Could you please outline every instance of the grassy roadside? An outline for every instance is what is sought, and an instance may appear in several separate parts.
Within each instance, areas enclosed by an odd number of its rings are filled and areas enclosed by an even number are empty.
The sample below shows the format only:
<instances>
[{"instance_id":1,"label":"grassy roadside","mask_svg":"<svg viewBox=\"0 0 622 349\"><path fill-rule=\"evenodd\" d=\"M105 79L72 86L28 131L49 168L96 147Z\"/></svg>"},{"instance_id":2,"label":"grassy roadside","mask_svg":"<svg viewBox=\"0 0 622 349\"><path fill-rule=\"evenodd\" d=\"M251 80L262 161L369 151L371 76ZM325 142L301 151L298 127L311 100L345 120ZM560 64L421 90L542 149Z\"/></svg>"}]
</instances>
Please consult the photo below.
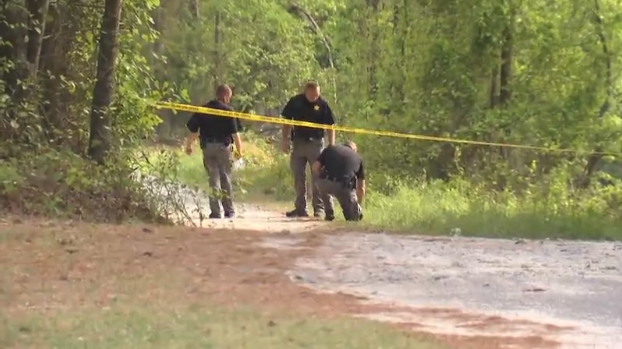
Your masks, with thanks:
<instances>
[{"instance_id":1,"label":"grassy roadside","mask_svg":"<svg viewBox=\"0 0 622 349\"><path fill-rule=\"evenodd\" d=\"M365 226L412 233L493 237L556 238L622 240L622 215L604 207L613 194L587 198L574 198L566 191L563 177L556 183L547 183L532 190L531 194L518 196L510 192L491 192L463 181L427 183L423 182L402 183L392 180L392 189L389 194L383 194L379 188L387 188L386 181L391 179L370 169L368 183L368 197L365 207ZM246 168L235 172L239 200L271 200L289 205L293 197L292 180L286 156L276 151L274 147L252 136L247 136L245 160ZM181 156L179 160L179 177L186 183L204 187L207 181L199 155L191 157Z\"/></svg>"},{"instance_id":2,"label":"grassy roadside","mask_svg":"<svg viewBox=\"0 0 622 349\"><path fill-rule=\"evenodd\" d=\"M420 336L404 332L385 324L347 317L345 313L325 314L326 305L327 299L301 295L279 268L272 274L266 272L268 266L286 268L289 256L283 254L271 255L253 247L250 239L257 238L257 233L231 232L224 234L207 234L185 228L137 225L112 225L52 222L11 224L4 222L0 225L0 300L0 348L12 349L31 348L96 348L107 349L130 348L219 348L251 349L334 348L352 349L379 348L440 349L447 348Z\"/></svg>"},{"instance_id":3,"label":"grassy roadside","mask_svg":"<svg viewBox=\"0 0 622 349\"><path fill-rule=\"evenodd\" d=\"M0 347L5 348L100 348L104 349L121 348L145 349L160 348L230 348L261 349L270 348L279 349L310 348L323 349L330 348L357 349L374 348L443 349L442 345L422 344L421 339L402 333L387 326L366 321L343 318L332 320L306 319L288 316L273 317L252 309L226 309L202 305L176 309L162 309L136 304L119 304L106 309L78 309L58 311L53 314L37 315L33 313L13 315L9 318L4 315L0 316Z\"/></svg>"}]
</instances>

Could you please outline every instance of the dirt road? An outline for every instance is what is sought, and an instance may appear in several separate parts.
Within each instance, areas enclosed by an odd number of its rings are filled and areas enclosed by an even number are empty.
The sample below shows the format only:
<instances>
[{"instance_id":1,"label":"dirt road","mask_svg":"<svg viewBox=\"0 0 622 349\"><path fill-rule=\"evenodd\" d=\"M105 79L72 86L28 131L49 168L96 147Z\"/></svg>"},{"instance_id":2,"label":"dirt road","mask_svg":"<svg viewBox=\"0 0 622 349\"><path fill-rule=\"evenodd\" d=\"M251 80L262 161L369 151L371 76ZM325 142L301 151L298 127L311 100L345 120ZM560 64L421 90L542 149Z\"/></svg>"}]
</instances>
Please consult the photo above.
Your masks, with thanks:
<instances>
[{"instance_id":1,"label":"dirt road","mask_svg":"<svg viewBox=\"0 0 622 349\"><path fill-rule=\"evenodd\" d=\"M618 301L622 291L622 244L551 241L516 241L458 238L413 238L374 234L346 233L328 237L312 257L298 261L294 272L299 280L316 290L333 291L364 296L373 302L397 304L414 308L409 311L400 310L366 315L375 319L411 324L419 330L440 334L505 337L535 336L559 342L561 348L616 348L622 339L622 302Z\"/></svg>"},{"instance_id":2,"label":"dirt road","mask_svg":"<svg viewBox=\"0 0 622 349\"><path fill-rule=\"evenodd\" d=\"M385 305L378 311L359 315L382 321L387 321L442 336L464 336L489 340L507 348L614 348L622 339L622 304L619 300L622 293L622 243L607 243L556 241L494 240L488 239L411 237L351 232L326 235L322 244L312 254L298 260L289 272L291 279L319 292L335 292L354 295L371 305ZM264 240L261 246L290 251L303 239L301 233L327 228L326 223L315 220L284 220L282 213L262 209L256 205L241 205L238 219L207 223L212 227L256 230L283 234ZM517 338L525 339L522 347Z\"/></svg>"},{"instance_id":3,"label":"dirt road","mask_svg":"<svg viewBox=\"0 0 622 349\"><path fill-rule=\"evenodd\" d=\"M336 292L357 296L381 311L367 312L358 315L384 321L394 322L407 327L441 336L472 338L498 344L494 348L615 348L622 340L622 242L597 243L591 242L503 240L495 239L409 237L346 231L337 232L326 233L320 246L292 265L289 272L292 280L319 292ZM252 230L279 235L264 241L262 246L282 250L294 249L307 232L329 231L332 226L318 220L289 220L280 212L251 204L238 204L238 216L235 220L201 221L197 210L189 209L197 226L241 230ZM207 198L186 197L187 207L202 206L204 210L208 207Z\"/></svg>"}]
</instances>

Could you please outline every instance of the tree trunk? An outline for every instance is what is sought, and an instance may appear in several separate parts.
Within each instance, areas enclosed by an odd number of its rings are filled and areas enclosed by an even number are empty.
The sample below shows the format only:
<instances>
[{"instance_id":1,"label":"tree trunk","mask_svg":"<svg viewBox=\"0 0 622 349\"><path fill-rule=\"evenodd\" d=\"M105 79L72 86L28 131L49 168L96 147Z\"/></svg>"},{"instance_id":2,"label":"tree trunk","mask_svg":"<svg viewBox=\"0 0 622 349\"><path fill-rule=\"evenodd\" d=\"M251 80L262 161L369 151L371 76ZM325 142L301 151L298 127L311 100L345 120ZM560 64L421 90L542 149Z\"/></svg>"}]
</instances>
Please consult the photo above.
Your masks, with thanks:
<instances>
[{"instance_id":1,"label":"tree trunk","mask_svg":"<svg viewBox=\"0 0 622 349\"><path fill-rule=\"evenodd\" d=\"M494 109L497 105L499 101L498 90L499 71L499 67L495 62L495 66L492 70L491 75L490 85L489 102L489 108Z\"/></svg>"},{"instance_id":2,"label":"tree trunk","mask_svg":"<svg viewBox=\"0 0 622 349\"><path fill-rule=\"evenodd\" d=\"M399 59L397 64L395 65L396 73L391 84L391 92L395 97L396 102L392 109L397 112L402 112L404 108L405 93L404 64L406 64L406 39L408 36L409 25L408 6L407 0L403 0L401 3L395 2L393 9L393 34L395 38L395 45L399 52Z\"/></svg>"},{"instance_id":3,"label":"tree trunk","mask_svg":"<svg viewBox=\"0 0 622 349\"><path fill-rule=\"evenodd\" d=\"M158 78L159 76L159 67L160 63L158 60L164 53L164 35L166 28L166 21L165 23L166 15L166 9L163 5L161 0L159 7L154 10L152 18L153 18L153 28L159 33L158 37L154 43L153 50L154 55L151 55L151 65L154 69Z\"/></svg>"},{"instance_id":4,"label":"tree trunk","mask_svg":"<svg viewBox=\"0 0 622 349\"><path fill-rule=\"evenodd\" d=\"M503 36L503 45L501 49L501 59L502 61L500 71L500 84L499 103L502 105L506 105L510 101L512 93L511 86L513 55L513 44L512 25L510 21L504 29Z\"/></svg>"},{"instance_id":5,"label":"tree trunk","mask_svg":"<svg viewBox=\"0 0 622 349\"><path fill-rule=\"evenodd\" d=\"M122 5L122 0L106 0L102 21L97 64L97 71L96 80L94 88L90 118L90 134L88 155L99 164L102 164L111 146L111 135L110 128L111 124L109 110L114 92L115 87L114 82L114 77L119 45L119 29Z\"/></svg>"},{"instance_id":6,"label":"tree trunk","mask_svg":"<svg viewBox=\"0 0 622 349\"><path fill-rule=\"evenodd\" d=\"M212 79L213 91L215 92L219 84L221 84L220 79L222 78L221 74L222 66L222 51L221 46L223 41L221 28L222 22L222 12L219 10L217 10L214 15L214 43L213 62Z\"/></svg>"},{"instance_id":7,"label":"tree trunk","mask_svg":"<svg viewBox=\"0 0 622 349\"><path fill-rule=\"evenodd\" d=\"M297 5L293 4L288 7L288 12L297 14L300 17L307 20L313 33L322 41L322 43L326 50L328 60L328 64L332 72L330 75L332 81L333 93L333 103L337 103L337 93L336 70L333 56L333 52L329 38L327 35L325 35L320 26L313 16L305 9Z\"/></svg>"},{"instance_id":8,"label":"tree trunk","mask_svg":"<svg viewBox=\"0 0 622 349\"><path fill-rule=\"evenodd\" d=\"M2 5L2 15L0 19L0 60L4 59L13 63L13 67L9 69L2 77L5 82L5 92L9 95L16 104L24 100L26 91L23 83L28 77L28 63L26 57L26 42L25 38L27 32L28 14L23 0L5 0Z\"/></svg>"},{"instance_id":9,"label":"tree trunk","mask_svg":"<svg viewBox=\"0 0 622 349\"><path fill-rule=\"evenodd\" d=\"M373 24L369 33L370 35L370 45L368 51L368 63L367 70L369 89L368 91L370 99L376 99L378 91L377 68L379 53L379 38L380 40L379 32L378 19L380 0L367 0L366 2L368 7L372 12ZM368 28L370 27L368 23Z\"/></svg>"},{"instance_id":10,"label":"tree trunk","mask_svg":"<svg viewBox=\"0 0 622 349\"><path fill-rule=\"evenodd\" d=\"M45 30L46 19L48 11L50 0L27 0L27 6L30 18L30 23L28 31L27 56L27 59L30 65L30 71L32 75L37 74L43 39L43 34Z\"/></svg>"},{"instance_id":11,"label":"tree trunk","mask_svg":"<svg viewBox=\"0 0 622 349\"><path fill-rule=\"evenodd\" d=\"M189 8L191 14L194 19L198 19L200 15L199 11L200 9L199 4L199 0L190 0L188 4Z\"/></svg>"},{"instance_id":12,"label":"tree trunk","mask_svg":"<svg viewBox=\"0 0 622 349\"><path fill-rule=\"evenodd\" d=\"M41 109L44 119L43 123L47 140L60 146L66 138L71 138L72 135L66 132L64 119L69 115L69 102L67 94L63 90L63 83L59 76L67 76L69 72L69 63L66 55L71 51L71 46L78 30L76 25L71 21L62 20L72 15L67 13L67 8L57 3L50 3L48 10L43 41L41 47L38 67L40 72L47 72L43 75L43 90L42 98L45 102Z\"/></svg>"},{"instance_id":13,"label":"tree trunk","mask_svg":"<svg viewBox=\"0 0 622 349\"><path fill-rule=\"evenodd\" d=\"M604 83L607 93L605 99L601 105L597 118L601 119L608 113L611 106L611 102L614 97L615 89L613 74L613 70L612 55L610 51L608 42L605 33L603 20L601 16L601 12L600 5L598 0L594 0L593 22L596 29L598 41L601 46L603 60L603 64L605 69L605 79ZM586 166L583 175L583 180L581 180L579 185L584 188L589 186L592 176L596 170L603 156L602 152L603 150L601 146L597 146L593 153L588 158Z\"/></svg>"}]
</instances>

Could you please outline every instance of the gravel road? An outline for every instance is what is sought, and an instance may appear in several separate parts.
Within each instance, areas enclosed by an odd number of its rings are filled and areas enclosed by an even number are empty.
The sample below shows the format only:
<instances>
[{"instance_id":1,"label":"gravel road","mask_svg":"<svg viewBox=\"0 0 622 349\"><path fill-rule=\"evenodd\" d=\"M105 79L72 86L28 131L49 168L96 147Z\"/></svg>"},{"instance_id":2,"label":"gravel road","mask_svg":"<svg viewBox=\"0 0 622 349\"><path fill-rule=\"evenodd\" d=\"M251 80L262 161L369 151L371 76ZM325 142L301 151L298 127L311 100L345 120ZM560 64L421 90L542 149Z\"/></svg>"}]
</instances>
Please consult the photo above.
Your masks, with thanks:
<instances>
[{"instance_id":1,"label":"gravel road","mask_svg":"<svg viewBox=\"0 0 622 349\"><path fill-rule=\"evenodd\" d=\"M324 246L317 250L312 258L300 260L294 273L308 286L320 291L336 291L364 296L373 302L431 309L446 309L439 318L439 311L420 311L373 314L370 317L382 320L420 324L426 331L449 334L504 336L535 335L544 336L562 343L562 348L621 348L622 337L622 243L597 243L593 242L501 240L466 238L440 238L404 237L382 234L347 233L335 236L328 236ZM464 314L501 317L513 320L520 326L474 326L465 326L465 322L475 321Z\"/></svg>"},{"instance_id":2,"label":"gravel road","mask_svg":"<svg viewBox=\"0 0 622 349\"><path fill-rule=\"evenodd\" d=\"M409 237L384 234L353 233L327 235L324 245L316 250L310 258L298 261L292 279L320 292L340 292L364 297L370 303L394 306L395 310L361 314L376 320L416 324L418 329L431 333L473 336L512 337L537 336L559 342L562 349L604 348L622 348L622 302L622 242L535 241L498 239ZM184 189L175 189L181 194L180 201L197 226L234 229L248 229L277 233L286 231L294 234L266 239L264 245L275 248L292 248L299 234L327 225L318 220L288 220L281 213L250 204L238 204L238 218L231 220L201 220L198 211L208 212L207 199L204 195ZM161 192L160 185L149 184L151 188Z\"/></svg>"}]
</instances>

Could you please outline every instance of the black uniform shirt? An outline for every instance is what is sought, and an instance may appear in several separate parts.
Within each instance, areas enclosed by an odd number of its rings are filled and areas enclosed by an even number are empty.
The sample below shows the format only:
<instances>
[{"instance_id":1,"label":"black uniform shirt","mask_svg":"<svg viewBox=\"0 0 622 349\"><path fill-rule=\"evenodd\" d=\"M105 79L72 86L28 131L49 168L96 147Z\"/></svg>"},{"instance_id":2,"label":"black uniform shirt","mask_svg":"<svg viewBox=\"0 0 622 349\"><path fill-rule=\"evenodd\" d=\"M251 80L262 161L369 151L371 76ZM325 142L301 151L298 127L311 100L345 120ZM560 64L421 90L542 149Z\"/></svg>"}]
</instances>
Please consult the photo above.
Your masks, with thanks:
<instances>
[{"instance_id":1,"label":"black uniform shirt","mask_svg":"<svg viewBox=\"0 0 622 349\"><path fill-rule=\"evenodd\" d=\"M281 115L286 119L310 122L325 125L334 125L335 121L332 111L327 102L320 97L315 102L311 102L306 98L304 94L298 94L290 99L283 109ZM323 129L298 126L294 126L292 132L292 139L321 139L324 135Z\"/></svg>"},{"instance_id":2,"label":"black uniform shirt","mask_svg":"<svg viewBox=\"0 0 622 349\"><path fill-rule=\"evenodd\" d=\"M202 147L209 142L221 142L229 145L232 141L232 134L239 132L242 128L239 119L235 118L209 114L193 113L186 125L189 131L194 133L199 132L200 134L200 143ZM204 105L204 107L229 111L234 111L229 105L217 100L213 100Z\"/></svg>"},{"instance_id":3,"label":"black uniform shirt","mask_svg":"<svg viewBox=\"0 0 622 349\"><path fill-rule=\"evenodd\" d=\"M342 145L333 145L325 148L320 155L317 160L322 165L323 169L322 173L320 177L338 181L345 180L350 180L354 178L361 180L365 179L364 167L362 159L359 154L349 147Z\"/></svg>"}]
</instances>

